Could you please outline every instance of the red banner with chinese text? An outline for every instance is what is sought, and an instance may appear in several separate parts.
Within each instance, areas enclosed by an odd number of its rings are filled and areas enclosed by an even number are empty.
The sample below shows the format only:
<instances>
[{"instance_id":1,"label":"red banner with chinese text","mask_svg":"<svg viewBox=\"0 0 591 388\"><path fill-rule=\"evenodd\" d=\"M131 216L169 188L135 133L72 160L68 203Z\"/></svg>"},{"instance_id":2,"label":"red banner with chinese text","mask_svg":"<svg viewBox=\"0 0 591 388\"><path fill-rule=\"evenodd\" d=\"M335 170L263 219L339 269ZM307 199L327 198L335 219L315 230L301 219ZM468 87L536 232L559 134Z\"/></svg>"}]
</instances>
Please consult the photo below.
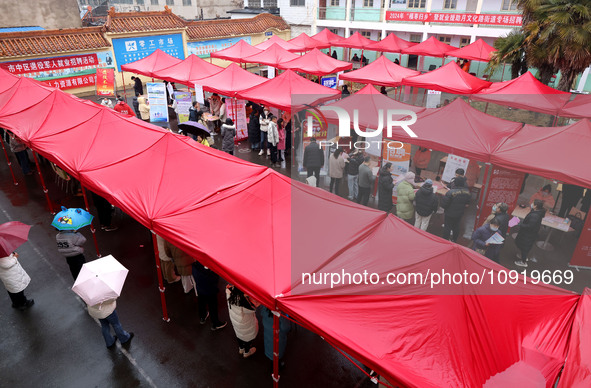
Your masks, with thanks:
<instances>
[{"instance_id":1,"label":"red banner with chinese text","mask_svg":"<svg viewBox=\"0 0 591 388\"><path fill-rule=\"evenodd\" d=\"M475 225L475 229L481 226L485 219L491 214L493 205L502 202L506 203L509 207L508 214L511 214L513 210L517 205L517 201L519 196L525 175L524 173L505 169L497 166L492 166L489 173L490 178L484 201L480 213L478 220L479 225Z\"/></svg>"},{"instance_id":2,"label":"red banner with chinese text","mask_svg":"<svg viewBox=\"0 0 591 388\"><path fill-rule=\"evenodd\" d=\"M97 54L86 54L82 55L50 58L34 59L21 61L7 62L0 63L0 66L15 75L24 74L32 72L51 71L86 66L95 66L99 63Z\"/></svg>"},{"instance_id":3,"label":"red banner with chinese text","mask_svg":"<svg viewBox=\"0 0 591 388\"><path fill-rule=\"evenodd\" d=\"M71 77L42 81L41 82L49 86L61 89L63 90L88 86L95 86L96 77L93 73L89 75L83 75Z\"/></svg>"},{"instance_id":4,"label":"red banner with chinese text","mask_svg":"<svg viewBox=\"0 0 591 388\"><path fill-rule=\"evenodd\" d=\"M105 69L99 68L96 72L96 92L98 96L115 96L115 80L114 69Z\"/></svg>"},{"instance_id":5,"label":"red banner with chinese text","mask_svg":"<svg viewBox=\"0 0 591 388\"><path fill-rule=\"evenodd\" d=\"M431 23L449 23L472 24L497 25L518 26L522 26L522 15L489 14L455 13L413 12L386 11L386 21L430 22Z\"/></svg>"}]
</instances>

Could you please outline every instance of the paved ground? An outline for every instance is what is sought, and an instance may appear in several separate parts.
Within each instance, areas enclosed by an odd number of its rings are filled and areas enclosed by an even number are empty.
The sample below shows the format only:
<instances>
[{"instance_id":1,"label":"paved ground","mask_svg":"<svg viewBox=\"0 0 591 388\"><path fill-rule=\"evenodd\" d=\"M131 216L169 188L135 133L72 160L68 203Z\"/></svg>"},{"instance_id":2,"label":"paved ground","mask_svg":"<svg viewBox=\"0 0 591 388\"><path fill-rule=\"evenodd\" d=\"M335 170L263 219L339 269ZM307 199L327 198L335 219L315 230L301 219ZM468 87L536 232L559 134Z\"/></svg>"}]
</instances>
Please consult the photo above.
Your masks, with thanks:
<instances>
[{"instance_id":1,"label":"paved ground","mask_svg":"<svg viewBox=\"0 0 591 388\"><path fill-rule=\"evenodd\" d=\"M88 316L83 304L70 289L73 282L65 261L56 251L53 229L43 193L35 176L23 176L13 158L19 185L14 187L7 165L0 161L0 222L17 220L33 225L29 241L19 249L22 264L33 280L25 292L37 302L30 310L23 312L12 310L7 294L0 302L0 371L2 387L256 387L271 386L270 363L263 355L262 334L256 339L257 354L246 361L238 355L234 334L230 326L219 332L210 332L209 325L199 326L195 296L183 294L179 282L167 288L166 293L171 323L162 322L150 232L121 212L116 212L115 223L121 228L115 232L96 232L102 254L112 254L131 270L117 308L123 327L137 334L128 352L121 348L111 352L105 348L98 324ZM281 387L369 387L373 385L357 368L315 334L295 325L289 336L286 358L287 367L282 374ZM566 269L576 241L573 235L561 236L558 232L551 241L558 247L555 252L545 252L534 246L533 253L541 261L531 269ZM66 193L55 183L53 172L45 165L43 169L53 202L69 207L83 207L82 198ZM575 272L575 283L566 288L579 292L591 283L591 271ZM513 241L507 241L500 262L510 269L518 269L513 265L516 250ZM244 144L240 144L236 153L238 157L269 166L269 160L249 151ZM465 217L465 238L459 242L466 244L470 235L476 209L472 206ZM429 232L440 235L443 218L441 214L433 216ZM530 178L523 200L544 183L540 178ZM88 259L95 258L90 232L87 228L84 232L88 239L86 250ZM278 170L290 175L289 161ZM227 312L221 299L221 317L227 320Z\"/></svg>"}]
</instances>

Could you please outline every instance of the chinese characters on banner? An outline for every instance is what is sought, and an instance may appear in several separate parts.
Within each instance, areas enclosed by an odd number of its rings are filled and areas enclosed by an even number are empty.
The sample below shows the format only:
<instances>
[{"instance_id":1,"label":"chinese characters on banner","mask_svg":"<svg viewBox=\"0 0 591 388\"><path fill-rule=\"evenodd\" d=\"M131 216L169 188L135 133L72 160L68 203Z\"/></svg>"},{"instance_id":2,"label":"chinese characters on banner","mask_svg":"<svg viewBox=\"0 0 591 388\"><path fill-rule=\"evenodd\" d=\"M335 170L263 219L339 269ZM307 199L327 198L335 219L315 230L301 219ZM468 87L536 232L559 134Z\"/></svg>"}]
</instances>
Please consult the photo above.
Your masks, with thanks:
<instances>
[{"instance_id":1,"label":"chinese characters on banner","mask_svg":"<svg viewBox=\"0 0 591 388\"><path fill-rule=\"evenodd\" d=\"M248 138L248 133L246 117L246 100L236 100L228 98L226 100L226 108L227 116L232 119L236 128L236 140L239 141Z\"/></svg>"},{"instance_id":2,"label":"chinese characters on banner","mask_svg":"<svg viewBox=\"0 0 591 388\"><path fill-rule=\"evenodd\" d=\"M99 62L96 54L87 54L85 55L70 56L64 57L46 58L26 60L25 61L7 62L0 63L0 66L13 74L18 75L32 73L38 73L39 77L41 72L48 72L84 66L97 66Z\"/></svg>"},{"instance_id":3,"label":"chinese characters on banner","mask_svg":"<svg viewBox=\"0 0 591 388\"><path fill-rule=\"evenodd\" d=\"M469 159L463 158L455 155L449 154L445 166L441 179L444 182L450 182L455 175L455 171L459 168L461 168L466 172L469 163Z\"/></svg>"},{"instance_id":4,"label":"chinese characters on banner","mask_svg":"<svg viewBox=\"0 0 591 388\"><path fill-rule=\"evenodd\" d=\"M114 69L97 69L96 74L96 92L98 96L115 96L115 80Z\"/></svg>"},{"instance_id":5,"label":"chinese characters on banner","mask_svg":"<svg viewBox=\"0 0 591 388\"><path fill-rule=\"evenodd\" d=\"M386 11L386 21L402 21L419 22L442 23L478 24L491 25L522 26L522 15L494 14L484 14L462 13L444 13L422 12L408 12Z\"/></svg>"},{"instance_id":6,"label":"chinese characters on banner","mask_svg":"<svg viewBox=\"0 0 591 388\"><path fill-rule=\"evenodd\" d=\"M411 144L399 142L400 141L391 141L384 139L382 146L382 166L386 163L391 162L393 166L392 175L394 180L409 171L411 151ZM393 199L397 199L396 190L393 190Z\"/></svg>"},{"instance_id":7,"label":"chinese characters on banner","mask_svg":"<svg viewBox=\"0 0 591 388\"><path fill-rule=\"evenodd\" d=\"M174 91L174 98L177 102L177 106L176 108L178 116L178 122L181 123L185 122L189 120L189 115L192 104L192 97L190 92L178 91Z\"/></svg>"},{"instance_id":8,"label":"chinese characters on banner","mask_svg":"<svg viewBox=\"0 0 591 388\"><path fill-rule=\"evenodd\" d=\"M70 77L51 80L41 81L43 83L49 86L61 89L63 90L77 88L87 86L94 86L96 82L96 74L91 75Z\"/></svg>"},{"instance_id":9,"label":"chinese characters on banner","mask_svg":"<svg viewBox=\"0 0 591 388\"><path fill-rule=\"evenodd\" d=\"M477 227L481 226L483 220L491 213L493 205L500 202L506 203L509 207L508 214L511 214L513 210L517 205L518 198L525 175L524 173L505 169L497 166L492 166L490 173L490 179L480 214L479 225L474 226Z\"/></svg>"},{"instance_id":10,"label":"chinese characters on banner","mask_svg":"<svg viewBox=\"0 0 591 388\"><path fill-rule=\"evenodd\" d=\"M233 38L213 40L197 42L188 42L187 45L188 55L194 54L202 58L208 58L212 52L219 51L231 47L239 41L243 39L246 43L251 44L251 40L250 36L246 36L248 37Z\"/></svg>"},{"instance_id":11,"label":"chinese characters on banner","mask_svg":"<svg viewBox=\"0 0 591 388\"><path fill-rule=\"evenodd\" d=\"M164 83L146 83L147 90L148 94L148 99L150 110L150 122L168 122L168 108L167 103L166 88Z\"/></svg>"},{"instance_id":12,"label":"chinese characters on banner","mask_svg":"<svg viewBox=\"0 0 591 388\"><path fill-rule=\"evenodd\" d=\"M141 37L112 39L113 49L118 67L118 71L121 71L121 65L127 64L144 58L148 56L158 49L170 55L179 59L185 59L184 54L183 42L181 34L172 34L169 35L145 36Z\"/></svg>"},{"instance_id":13,"label":"chinese characters on banner","mask_svg":"<svg viewBox=\"0 0 591 388\"><path fill-rule=\"evenodd\" d=\"M569 265L573 266L591 268L591 217L588 216L584 225L580 236L579 236L575 251Z\"/></svg>"}]
</instances>

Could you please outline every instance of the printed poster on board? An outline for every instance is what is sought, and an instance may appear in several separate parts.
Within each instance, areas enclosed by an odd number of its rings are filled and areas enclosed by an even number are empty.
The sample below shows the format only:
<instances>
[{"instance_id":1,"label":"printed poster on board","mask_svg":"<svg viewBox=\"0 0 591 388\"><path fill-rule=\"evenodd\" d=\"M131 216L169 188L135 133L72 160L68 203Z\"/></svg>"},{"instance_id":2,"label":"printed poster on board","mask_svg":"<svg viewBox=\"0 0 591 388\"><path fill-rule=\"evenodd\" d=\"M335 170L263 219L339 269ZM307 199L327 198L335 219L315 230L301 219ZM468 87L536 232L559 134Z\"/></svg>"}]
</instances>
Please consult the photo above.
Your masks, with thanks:
<instances>
[{"instance_id":1,"label":"printed poster on board","mask_svg":"<svg viewBox=\"0 0 591 388\"><path fill-rule=\"evenodd\" d=\"M168 110L166 98L166 87L164 83L157 82L159 83L146 83L147 90L148 94L148 99L150 110L150 122L168 122Z\"/></svg>"},{"instance_id":2,"label":"printed poster on board","mask_svg":"<svg viewBox=\"0 0 591 388\"><path fill-rule=\"evenodd\" d=\"M174 91L174 98L177 103L177 107L176 109L178 116L178 120L180 124L189 120L189 110L192 105L192 97L190 92L186 91Z\"/></svg>"},{"instance_id":3,"label":"printed poster on board","mask_svg":"<svg viewBox=\"0 0 591 388\"><path fill-rule=\"evenodd\" d=\"M444 171L442 175L441 180L445 182L450 182L455 175L455 171L459 168L461 168L467 171L467 167L469 163L469 159L450 154L449 153L447 160Z\"/></svg>"},{"instance_id":4,"label":"printed poster on board","mask_svg":"<svg viewBox=\"0 0 591 388\"><path fill-rule=\"evenodd\" d=\"M399 176L400 176L408 172L410 167L411 149L411 144L394 141L384 140L382 151L382 166L389 162L394 166L391 174L395 182ZM396 189L393 190L393 198L396 198Z\"/></svg>"},{"instance_id":5,"label":"printed poster on board","mask_svg":"<svg viewBox=\"0 0 591 388\"><path fill-rule=\"evenodd\" d=\"M239 141L248 138L248 133L246 115L246 100L236 100L228 98L226 100L226 113L228 117L232 119L235 125L236 129L236 140Z\"/></svg>"},{"instance_id":6,"label":"printed poster on board","mask_svg":"<svg viewBox=\"0 0 591 388\"><path fill-rule=\"evenodd\" d=\"M115 96L115 80L114 69L96 69L96 92L97 96L110 97Z\"/></svg>"}]
</instances>

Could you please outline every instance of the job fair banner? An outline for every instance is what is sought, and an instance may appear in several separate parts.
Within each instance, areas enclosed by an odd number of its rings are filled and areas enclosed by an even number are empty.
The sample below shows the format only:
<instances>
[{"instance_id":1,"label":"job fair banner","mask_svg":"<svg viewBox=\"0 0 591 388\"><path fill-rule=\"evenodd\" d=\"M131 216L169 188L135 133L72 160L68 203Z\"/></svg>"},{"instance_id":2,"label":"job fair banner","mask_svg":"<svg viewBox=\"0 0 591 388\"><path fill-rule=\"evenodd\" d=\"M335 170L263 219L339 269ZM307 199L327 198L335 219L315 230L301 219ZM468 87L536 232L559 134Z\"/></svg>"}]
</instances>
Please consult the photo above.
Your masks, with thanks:
<instances>
[{"instance_id":1,"label":"job fair banner","mask_svg":"<svg viewBox=\"0 0 591 388\"><path fill-rule=\"evenodd\" d=\"M483 204L479 213L478 224L475 228L481 226L484 218L491 214L493 205L502 202L506 203L509 207L509 215L517 205L518 198L520 193L522 184L525 177L525 173L505 169L497 166L492 166L490 173L490 179Z\"/></svg>"},{"instance_id":2,"label":"job fair banner","mask_svg":"<svg viewBox=\"0 0 591 388\"><path fill-rule=\"evenodd\" d=\"M148 56L158 49L174 57L184 60L184 54L182 34L173 34L169 35L158 35L128 38L112 39L113 46L113 50L117 64L118 71L121 71L121 65L127 64L144 58Z\"/></svg>"},{"instance_id":3,"label":"job fair banner","mask_svg":"<svg viewBox=\"0 0 591 388\"><path fill-rule=\"evenodd\" d=\"M186 91L174 91L174 98L177 103L177 107L176 107L178 118L179 123L185 122L189 120L189 111L192 105L192 97L190 92Z\"/></svg>"},{"instance_id":4,"label":"job fair banner","mask_svg":"<svg viewBox=\"0 0 591 388\"><path fill-rule=\"evenodd\" d=\"M239 141L248 138L248 133L246 115L246 100L233 100L229 98L226 101L226 108L227 116L231 118L235 124L236 130L236 140Z\"/></svg>"},{"instance_id":5,"label":"job fair banner","mask_svg":"<svg viewBox=\"0 0 591 388\"><path fill-rule=\"evenodd\" d=\"M188 55L194 54L202 58L208 58L212 52L219 51L228 48L232 46L241 40L244 40L246 43L251 44L251 36L235 38L220 39L197 42L188 42L187 45Z\"/></svg>"},{"instance_id":6,"label":"job fair banner","mask_svg":"<svg viewBox=\"0 0 591 388\"><path fill-rule=\"evenodd\" d=\"M111 96L115 96L115 80L114 69L97 69L96 74L96 92L97 96L103 96L107 97Z\"/></svg>"},{"instance_id":7,"label":"job fair banner","mask_svg":"<svg viewBox=\"0 0 591 388\"><path fill-rule=\"evenodd\" d=\"M166 87L164 83L146 83L147 90L148 94L148 98L150 110L150 122L168 122L168 110L166 94Z\"/></svg>"}]
</instances>

